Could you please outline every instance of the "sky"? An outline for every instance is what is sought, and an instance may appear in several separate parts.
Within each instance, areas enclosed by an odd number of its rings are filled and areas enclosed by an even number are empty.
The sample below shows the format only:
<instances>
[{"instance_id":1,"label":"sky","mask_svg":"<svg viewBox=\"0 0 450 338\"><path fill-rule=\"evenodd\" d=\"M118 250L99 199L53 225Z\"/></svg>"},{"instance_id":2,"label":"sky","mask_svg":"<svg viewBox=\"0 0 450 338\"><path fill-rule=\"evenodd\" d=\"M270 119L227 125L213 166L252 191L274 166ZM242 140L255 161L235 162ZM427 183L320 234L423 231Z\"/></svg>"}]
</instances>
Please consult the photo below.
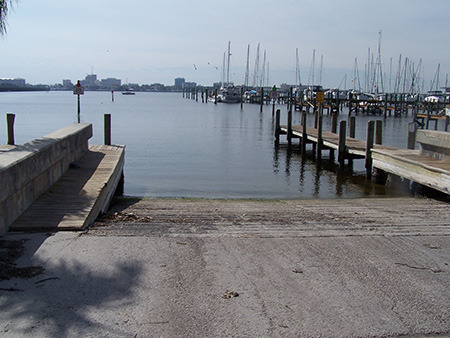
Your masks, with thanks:
<instances>
[{"instance_id":1,"label":"sky","mask_svg":"<svg viewBox=\"0 0 450 338\"><path fill-rule=\"evenodd\" d=\"M450 0L380 0L376 1L358 0L226 0L172 0L168 1L140 0L19 0L9 13L6 37L0 37L0 78L24 78L31 84L50 84L61 83L63 79L78 80L93 72L101 79L112 77L121 79L123 83L128 83L173 85L175 77L183 77L188 81L203 85L211 85L222 80L223 59L230 41L230 80L238 84L244 83L247 61L247 49L250 44L249 63L249 84L253 83L258 43L260 46L260 69L266 52L266 84L278 86L282 83L296 84L297 48L301 84L312 84L313 53L315 53L314 84L320 82L325 87L343 87L345 75L347 87L351 89L356 57L361 84L364 80L365 66L368 62L369 48L376 62L378 56L377 47L381 30L381 66L386 88L396 75L400 56L402 64L407 56L411 66L417 67L422 59L421 79L425 91L429 90L440 64L440 85L444 87L450 68L450 35L449 30Z\"/></svg>"}]
</instances>

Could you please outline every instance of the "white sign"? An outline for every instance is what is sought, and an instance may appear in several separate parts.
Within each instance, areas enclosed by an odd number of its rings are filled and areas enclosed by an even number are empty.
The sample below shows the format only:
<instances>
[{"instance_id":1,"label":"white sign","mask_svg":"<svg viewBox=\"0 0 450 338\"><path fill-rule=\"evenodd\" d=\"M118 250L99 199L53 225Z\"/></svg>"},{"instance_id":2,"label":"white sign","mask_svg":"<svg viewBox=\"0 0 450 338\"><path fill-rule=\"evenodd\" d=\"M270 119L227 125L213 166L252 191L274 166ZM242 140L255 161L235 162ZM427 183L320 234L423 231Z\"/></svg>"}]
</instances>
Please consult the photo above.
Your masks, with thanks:
<instances>
[{"instance_id":1,"label":"white sign","mask_svg":"<svg viewBox=\"0 0 450 338\"><path fill-rule=\"evenodd\" d=\"M74 87L73 85L73 94L76 95L84 95L84 88L83 86L79 86L75 85Z\"/></svg>"},{"instance_id":2,"label":"white sign","mask_svg":"<svg viewBox=\"0 0 450 338\"><path fill-rule=\"evenodd\" d=\"M270 94L270 98L273 99L277 99L279 96L279 92L277 91L271 91Z\"/></svg>"}]
</instances>

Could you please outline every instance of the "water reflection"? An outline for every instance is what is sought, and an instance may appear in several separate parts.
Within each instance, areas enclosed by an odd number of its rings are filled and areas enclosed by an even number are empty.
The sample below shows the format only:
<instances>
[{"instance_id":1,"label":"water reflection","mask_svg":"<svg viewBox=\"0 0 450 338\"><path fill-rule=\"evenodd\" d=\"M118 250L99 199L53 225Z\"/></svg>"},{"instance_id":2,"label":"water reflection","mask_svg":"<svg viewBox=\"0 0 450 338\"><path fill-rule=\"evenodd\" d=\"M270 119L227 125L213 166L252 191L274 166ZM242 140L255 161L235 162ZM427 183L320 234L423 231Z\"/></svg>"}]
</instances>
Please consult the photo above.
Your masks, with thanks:
<instances>
[{"instance_id":1,"label":"water reflection","mask_svg":"<svg viewBox=\"0 0 450 338\"><path fill-rule=\"evenodd\" d=\"M350 164L341 169L335 161L334 157L330 156L325 152L321 158L317 158L316 154L312 149L308 149L302 156L299 146L293 146L289 147L285 144L274 145L273 158L273 170L276 175L283 171L285 180L289 184L293 178L298 182L298 190L300 198L334 198L336 197L345 198L377 196L401 196L410 195L409 191L404 189L400 186L392 185L380 185L373 183L370 179L366 179L364 170L360 171L355 171L353 165ZM359 161L363 163L363 160L354 160Z\"/></svg>"}]
</instances>

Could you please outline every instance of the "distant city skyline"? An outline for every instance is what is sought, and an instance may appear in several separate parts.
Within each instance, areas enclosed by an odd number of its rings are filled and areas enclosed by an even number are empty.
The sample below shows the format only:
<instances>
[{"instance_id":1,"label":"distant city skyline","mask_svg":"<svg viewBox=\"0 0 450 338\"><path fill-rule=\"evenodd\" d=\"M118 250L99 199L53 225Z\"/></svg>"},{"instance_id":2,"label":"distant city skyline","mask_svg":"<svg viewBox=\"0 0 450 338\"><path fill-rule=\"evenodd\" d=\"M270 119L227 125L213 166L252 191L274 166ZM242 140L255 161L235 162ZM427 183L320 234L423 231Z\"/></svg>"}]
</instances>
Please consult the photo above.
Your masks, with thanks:
<instances>
[{"instance_id":1,"label":"distant city skyline","mask_svg":"<svg viewBox=\"0 0 450 338\"><path fill-rule=\"evenodd\" d=\"M447 33L450 2L446 0L434 0L432 4L417 0L378 1L374 3L366 0L319 1L287 0L280 2L231 0L226 2L194 0L189 2L174 0L170 2L134 1L126 4L115 0L65 2L20 0L9 13L7 35L0 40L2 50L0 76L6 78L24 78L31 84L50 84L61 83L63 79L80 80L92 72L103 78L117 78L124 82L145 84L158 83L173 85L174 78L181 77L198 84L208 86L224 78L223 61L228 59L227 48L231 41L229 80L240 85L246 80L247 51L250 44L248 79L251 84L255 75L257 47L260 43L259 72L263 66L263 57L266 52L265 74L269 74L267 85L298 82L296 51L298 49L300 76L302 84L312 84L312 59L315 52L314 83L329 87L343 87L346 78L347 88L354 86L354 69L357 62L361 84L365 83L367 62L376 63L379 34L381 30L381 62L385 87L391 86L400 69L406 66L408 74L417 74L425 91L429 89L439 67L440 86L444 86L450 71L450 37Z\"/></svg>"}]
</instances>

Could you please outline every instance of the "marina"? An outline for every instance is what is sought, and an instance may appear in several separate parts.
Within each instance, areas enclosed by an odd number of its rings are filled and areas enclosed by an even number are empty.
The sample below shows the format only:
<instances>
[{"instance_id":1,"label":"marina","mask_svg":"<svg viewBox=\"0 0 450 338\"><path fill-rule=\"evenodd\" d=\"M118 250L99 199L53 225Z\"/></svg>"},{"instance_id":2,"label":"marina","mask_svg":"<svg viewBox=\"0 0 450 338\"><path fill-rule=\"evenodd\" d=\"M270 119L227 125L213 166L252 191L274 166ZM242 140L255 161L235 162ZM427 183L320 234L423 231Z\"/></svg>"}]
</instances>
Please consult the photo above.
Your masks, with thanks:
<instances>
[{"instance_id":1,"label":"marina","mask_svg":"<svg viewBox=\"0 0 450 338\"><path fill-rule=\"evenodd\" d=\"M197 101L194 97L186 98L180 93L137 93L133 96L118 96L113 103L109 92L86 92L81 101L81 122L92 123L94 131L90 144L103 144L104 114L109 113L112 120L112 144L127 144L127 158L124 165L125 180L124 195L149 197L226 198L347 198L389 196L407 196L412 193L404 185L388 181L386 185L376 184L367 179L366 162L363 158L366 152L365 146L368 120L378 119L382 125L382 145L408 149L408 125L414 121L412 110L398 117L350 112L344 103L338 115L322 109L322 131L324 136L345 121L348 129L355 135L346 141L346 148L351 149L352 141L361 140L361 144L344 157L344 166L339 161L339 149L333 149L336 162L330 159L329 150L320 152L322 161L316 161L317 151L308 147L304 154L296 141L289 148L283 134L277 147L275 140L276 119L274 110L280 110L280 121L288 121L288 101L275 101L264 105L244 103L232 104L201 102L201 91ZM0 102L6 111L15 113L15 144L22 144L76 122L76 105L72 94L65 92L38 93L3 93L0 97ZM317 129L312 108L307 114L307 128ZM302 113L292 110L292 125L301 126ZM437 129L443 131L445 119L438 119ZM6 121L0 119L0 129L7 130ZM429 129L435 128L434 120L430 120ZM294 133L302 132L294 127ZM1 143L8 141L5 135ZM339 142L336 134L334 143ZM35 123L44 120L48 123ZM314 133L308 130L311 137Z\"/></svg>"}]
</instances>

